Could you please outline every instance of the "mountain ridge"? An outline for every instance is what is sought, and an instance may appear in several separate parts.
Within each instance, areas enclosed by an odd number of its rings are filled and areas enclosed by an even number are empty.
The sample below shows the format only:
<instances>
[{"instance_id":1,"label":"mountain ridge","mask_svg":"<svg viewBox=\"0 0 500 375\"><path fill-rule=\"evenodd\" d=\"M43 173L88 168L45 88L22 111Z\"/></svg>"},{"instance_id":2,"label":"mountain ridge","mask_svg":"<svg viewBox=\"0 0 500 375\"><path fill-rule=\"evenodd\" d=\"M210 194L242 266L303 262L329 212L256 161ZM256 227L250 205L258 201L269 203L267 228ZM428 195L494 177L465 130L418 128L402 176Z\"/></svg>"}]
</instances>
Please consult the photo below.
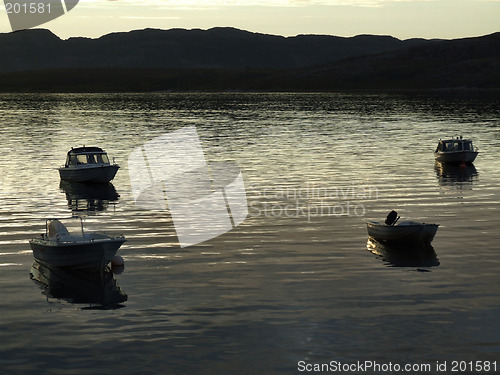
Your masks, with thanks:
<instances>
[{"instance_id":1,"label":"mountain ridge","mask_svg":"<svg viewBox=\"0 0 500 375\"><path fill-rule=\"evenodd\" d=\"M391 51L415 44L427 43L426 40L411 40L406 42L390 36L360 35L348 38L328 35L299 35L291 37L257 33L228 27L217 27L206 30L196 29L191 30L181 29L146 29L106 34L96 39L76 37L63 40L46 29L25 30L0 35L0 49L4 52L0 58L0 72L12 72L25 70L75 68L107 68L111 67L132 68L209 68L228 69L257 68L274 69L293 68L316 65L351 57Z\"/></svg>"},{"instance_id":2,"label":"mountain ridge","mask_svg":"<svg viewBox=\"0 0 500 375\"><path fill-rule=\"evenodd\" d=\"M46 29L28 30L0 35L0 47L4 53L0 57L0 92L36 91L65 92L98 91L310 91L369 90L500 89L500 32L482 36L447 40L408 39L404 41L390 36L360 35L349 38L325 35L300 35L289 37L255 33L237 29L220 27L207 30L172 29L168 30L148 29L108 34L96 39L84 38L70 38L64 41Z\"/></svg>"}]
</instances>

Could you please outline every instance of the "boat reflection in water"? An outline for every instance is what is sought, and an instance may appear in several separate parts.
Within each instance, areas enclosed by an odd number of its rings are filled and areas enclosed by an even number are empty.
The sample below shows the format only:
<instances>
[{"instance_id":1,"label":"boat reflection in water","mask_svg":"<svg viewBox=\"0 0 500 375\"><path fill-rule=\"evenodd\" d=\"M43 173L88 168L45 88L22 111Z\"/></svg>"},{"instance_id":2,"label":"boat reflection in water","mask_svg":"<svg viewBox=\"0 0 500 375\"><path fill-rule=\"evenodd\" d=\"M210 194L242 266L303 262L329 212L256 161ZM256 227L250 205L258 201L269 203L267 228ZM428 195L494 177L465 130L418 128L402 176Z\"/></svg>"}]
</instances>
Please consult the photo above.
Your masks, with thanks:
<instances>
[{"instance_id":1,"label":"boat reflection in water","mask_svg":"<svg viewBox=\"0 0 500 375\"><path fill-rule=\"evenodd\" d=\"M473 183L477 181L478 177L478 172L473 164L464 165L460 165L450 164L439 162L435 162L435 169L438 180L439 186L456 186L461 187L468 186L472 186Z\"/></svg>"},{"instance_id":2,"label":"boat reflection in water","mask_svg":"<svg viewBox=\"0 0 500 375\"><path fill-rule=\"evenodd\" d=\"M60 185L60 189L66 194L66 198L68 202L68 207L74 212L91 211L93 212L106 210L109 206L109 204L115 205L120 197L112 183L88 184L77 182L72 182L61 180Z\"/></svg>"},{"instance_id":3,"label":"boat reflection in water","mask_svg":"<svg viewBox=\"0 0 500 375\"><path fill-rule=\"evenodd\" d=\"M409 243L399 243L389 244L380 242L369 236L367 243L367 250L376 255L391 266L400 267L428 267L437 266L440 264L434 249L430 243L413 244Z\"/></svg>"},{"instance_id":4,"label":"boat reflection in water","mask_svg":"<svg viewBox=\"0 0 500 375\"><path fill-rule=\"evenodd\" d=\"M76 304L90 304L90 308L100 308L111 309L123 307L121 304L127 300L127 295L122 292L115 279L114 274L109 267L99 270L77 269L79 270L63 267L57 267L41 262L35 260L31 269L30 276L42 289L47 298L52 298L64 300Z\"/></svg>"}]
</instances>

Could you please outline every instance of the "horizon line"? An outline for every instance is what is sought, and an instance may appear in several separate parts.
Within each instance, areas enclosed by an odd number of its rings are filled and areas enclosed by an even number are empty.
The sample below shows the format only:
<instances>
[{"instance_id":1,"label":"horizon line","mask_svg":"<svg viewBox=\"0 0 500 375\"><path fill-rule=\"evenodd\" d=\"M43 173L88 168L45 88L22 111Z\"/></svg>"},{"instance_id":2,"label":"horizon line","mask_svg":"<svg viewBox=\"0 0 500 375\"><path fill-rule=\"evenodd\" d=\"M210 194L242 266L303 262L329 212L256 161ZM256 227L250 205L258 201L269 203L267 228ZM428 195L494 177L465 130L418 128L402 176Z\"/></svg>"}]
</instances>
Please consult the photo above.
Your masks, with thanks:
<instances>
[{"instance_id":1,"label":"horizon line","mask_svg":"<svg viewBox=\"0 0 500 375\"><path fill-rule=\"evenodd\" d=\"M30 31L43 30L48 31L62 40L66 40L78 38L96 40L109 35L116 34L125 34L140 31L152 30L157 31L172 31L176 30L189 31L208 31L216 29L230 29L244 32L252 34L262 35L286 38L294 38L302 36L323 36L347 39L366 36L389 37L403 41L416 39L429 40L441 40L441 41L466 39L483 37L500 33L499 31L473 36L469 36L453 38L442 38L436 37L432 38L418 37L418 36L402 39L389 34L375 34L363 33L350 36L344 36L332 34L310 33L301 33L294 35L284 35L247 30L231 26L215 26L206 29L200 28L183 28L177 27L165 29L161 28L149 27L127 30L129 31L112 31L101 35L97 37L83 36L71 36L67 38L62 38L53 31L48 28L39 27L0 33L0 35L5 35Z\"/></svg>"}]
</instances>

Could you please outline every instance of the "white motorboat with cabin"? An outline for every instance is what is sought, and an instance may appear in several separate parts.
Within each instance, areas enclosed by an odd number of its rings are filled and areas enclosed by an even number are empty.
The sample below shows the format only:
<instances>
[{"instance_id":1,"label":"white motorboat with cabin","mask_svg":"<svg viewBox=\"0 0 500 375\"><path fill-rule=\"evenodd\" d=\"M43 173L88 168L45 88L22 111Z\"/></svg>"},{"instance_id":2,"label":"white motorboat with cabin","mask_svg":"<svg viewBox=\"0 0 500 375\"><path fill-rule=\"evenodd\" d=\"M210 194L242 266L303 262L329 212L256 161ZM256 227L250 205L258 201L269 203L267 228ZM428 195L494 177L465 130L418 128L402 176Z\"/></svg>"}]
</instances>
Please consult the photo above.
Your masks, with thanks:
<instances>
[{"instance_id":1,"label":"white motorboat with cabin","mask_svg":"<svg viewBox=\"0 0 500 375\"><path fill-rule=\"evenodd\" d=\"M110 263L120 247L127 240L121 235L108 235L103 233L85 232L83 226L83 222L81 218L76 216L68 219L46 219L46 232L39 237L35 237L29 241L35 259L53 266L62 267L87 268L102 268ZM72 229L70 232L68 226Z\"/></svg>"},{"instance_id":2,"label":"white motorboat with cabin","mask_svg":"<svg viewBox=\"0 0 500 375\"><path fill-rule=\"evenodd\" d=\"M391 243L401 243L405 242L412 243L430 243L433 239L438 229L439 224L429 224L410 221L404 221L396 224L399 219L396 211L391 211L387 217L384 223L372 221L367 222L367 228L369 236L380 242Z\"/></svg>"},{"instance_id":3,"label":"white motorboat with cabin","mask_svg":"<svg viewBox=\"0 0 500 375\"><path fill-rule=\"evenodd\" d=\"M451 163L460 164L464 163L466 164L470 164L474 161L478 154L477 148L476 150L473 145L472 140L464 139L460 136L459 138L452 139L440 140L435 151L435 157L436 161L447 163Z\"/></svg>"},{"instance_id":4,"label":"white motorboat with cabin","mask_svg":"<svg viewBox=\"0 0 500 375\"><path fill-rule=\"evenodd\" d=\"M84 147L73 148L68 152L65 165L59 168L59 173L62 180L74 182L99 183L107 183L114 178L119 168L119 165L110 163L109 157L105 151L98 147Z\"/></svg>"}]
</instances>

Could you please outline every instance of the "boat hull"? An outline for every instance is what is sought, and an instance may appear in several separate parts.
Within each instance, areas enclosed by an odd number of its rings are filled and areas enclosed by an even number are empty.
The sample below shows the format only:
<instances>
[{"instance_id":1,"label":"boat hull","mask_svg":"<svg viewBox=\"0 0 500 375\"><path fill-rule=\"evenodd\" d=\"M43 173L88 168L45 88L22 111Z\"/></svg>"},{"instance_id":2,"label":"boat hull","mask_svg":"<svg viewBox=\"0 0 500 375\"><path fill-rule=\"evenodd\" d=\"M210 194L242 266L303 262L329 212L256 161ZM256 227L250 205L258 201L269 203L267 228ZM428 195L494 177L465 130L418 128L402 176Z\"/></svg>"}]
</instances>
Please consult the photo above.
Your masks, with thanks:
<instances>
[{"instance_id":1,"label":"boat hull","mask_svg":"<svg viewBox=\"0 0 500 375\"><path fill-rule=\"evenodd\" d=\"M63 242L40 239L31 239L30 244L35 259L46 263L53 266L62 267L87 268L100 268L106 266L112 259L122 244L126 241L124 237L116 238L102 239L89 242L83 242L79 243L71 242Z\"/></svg>"},{"instance_id":2,"label":"boat hull","mask_svg":"<svg viewBox=\"0 0 500 375\"><path fill-rule=\"evenodd\" d=\"M60 178L65 181L77 182L96 183L107 183L111 181L115 176L119 168L119 165L102 165L104 166L86 167L63 167L59 168Z\"/></svg>"},{"instance_id":3,"label":"boat hull","mask_svg":"<svg viewBox=\"0 0 500 375\"><path fill-rule=\"evenodd\" d=\"M447 163L457 164L462 163L473 163L479 153L476 151L449 151L447 152L436 152L435 155L436 161Z\"/></svg>"},{"instance_id":4,"label":"boat hull","mask_svg":"<svg viewBox=\"0 0 500 375\"><path fill-rule=\"evenodd\" d=\"M377 222L367 222L368 235L378 241L389 243L430 243L433 239L438 229L438 224L426 224L420 223L401 225L392 225L381 224Z\"/></svg>"}]
</instances>

